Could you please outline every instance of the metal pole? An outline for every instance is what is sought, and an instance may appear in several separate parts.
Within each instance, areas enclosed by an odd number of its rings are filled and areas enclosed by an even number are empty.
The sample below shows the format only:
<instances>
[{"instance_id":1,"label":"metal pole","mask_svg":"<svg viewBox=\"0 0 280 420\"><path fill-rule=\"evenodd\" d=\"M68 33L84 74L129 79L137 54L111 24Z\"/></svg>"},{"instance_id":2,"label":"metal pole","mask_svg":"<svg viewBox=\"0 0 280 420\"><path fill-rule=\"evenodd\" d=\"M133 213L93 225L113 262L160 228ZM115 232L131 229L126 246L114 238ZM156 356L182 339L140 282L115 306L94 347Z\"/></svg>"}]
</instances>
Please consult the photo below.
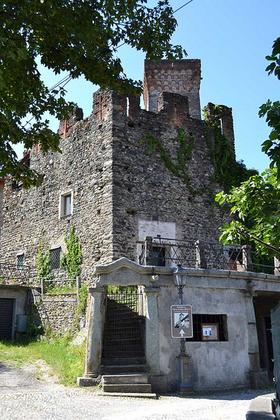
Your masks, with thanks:
<instances>
[{"instance_id":1,"label":"metal pole","mask_svg":"<svg viewBox=\"0 0 280 420\"><path fill-rule=\"evenodd\" d=\"M180 385L179 390L181 390L181 386L183 385L184 379L184 356L186 356L185 349L185 340L186 339L182 338L180 340L180 348L179 361L179 365ZM178 289L179 301L182 306L183 304L183 285L178 285Z\"/></svg>"},{"instance_id":2,"label":"metal pole","mask_svg":"<svg viewBox=\"0 0 280 420\"><path fill-rule=\"evenodd\" d=\"M179 360L179 392L184 394L187 393L192 392L192 373L190 361L190 357L187 355L186 351L185 338L180 338L180 352L177 357ZM176 280L177 286L180 305L183 305L184 283L182 278L178 278L183 274L180 272L178 276L179 266L177 272L178 277Z\"/></svg>"},{"instance_id":3,"label":"metal pole","mask_svg":"<svg viewBox=\"0 0 280 420\"><path fill-rule=\"evenodd\" d=\"M178 288L178 292L180 304L183 305L183 290L184 286L183 285L179 285ZM185 340L186 339L182 338L180 340L180 355L185 355ZM182 358L181 360L181 365L182 363Z\"/></svg>"}]
</instances>

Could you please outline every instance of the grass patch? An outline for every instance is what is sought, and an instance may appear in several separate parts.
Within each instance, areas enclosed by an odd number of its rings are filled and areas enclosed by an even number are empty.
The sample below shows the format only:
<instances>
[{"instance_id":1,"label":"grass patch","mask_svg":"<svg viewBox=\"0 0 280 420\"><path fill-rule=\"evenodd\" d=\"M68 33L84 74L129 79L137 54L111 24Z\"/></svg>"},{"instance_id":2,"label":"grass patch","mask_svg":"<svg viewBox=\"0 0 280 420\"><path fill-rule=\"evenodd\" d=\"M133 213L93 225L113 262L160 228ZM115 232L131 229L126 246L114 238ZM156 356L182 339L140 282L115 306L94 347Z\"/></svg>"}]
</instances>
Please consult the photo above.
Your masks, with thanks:
<instances>
[{"instance_id":1,"label":"grass patch","mask_svg":"<svg viewBox=\"0 0 280 420\"><path fill-rule=\"evenodd\" d=\"M4 342L0 342L0 361L13 363L18 367L25 363L33 363L37 360L42 359L51 367L54 373L59 379L60 383L67 385L75 385L77 376L82 376L84 367L85 345L77 346L72 345L69 338L58 338L41 341L34 341Z\"/></svg>"},{"instance_id":2,"label":"grass patch","mask_svg":"<svg viewBox=\"0 0 280 420\"><path fill-rule=\"evenodd\" d=\"M75 294L77 293L77 289L75 285L68 284L62 285L57 285L49 284L46 289L46 295L51 295L70 294Z\"/></svg>"}]
</instances>

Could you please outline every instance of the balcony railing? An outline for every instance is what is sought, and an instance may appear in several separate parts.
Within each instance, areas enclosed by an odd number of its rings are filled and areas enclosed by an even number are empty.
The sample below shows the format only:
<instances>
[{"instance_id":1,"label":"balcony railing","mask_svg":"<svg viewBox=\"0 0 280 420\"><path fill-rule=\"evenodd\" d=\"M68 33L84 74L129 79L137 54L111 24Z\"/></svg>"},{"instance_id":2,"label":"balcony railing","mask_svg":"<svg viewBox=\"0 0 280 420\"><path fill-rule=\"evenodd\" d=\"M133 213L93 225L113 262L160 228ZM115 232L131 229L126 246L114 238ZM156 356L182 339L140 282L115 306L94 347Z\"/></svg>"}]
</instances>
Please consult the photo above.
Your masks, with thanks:
<instances>
[{"instance_id":1,"label":"balcony railing","mask_svg":"<svg viewBox=\"0 0 280 420\"><path fill-rule=\"evenodd\" d=\"M176 266L181 265L185 267L194 268L223 269L237 271L247 271L262 272L272 274L280 274L279 260L275 260L275 265L273 262L265 263L256 254L252 252L250 246L246 245L224 245L220 243L212 243L201 241L187 241L158 237L146 237L146 240L138 243L138 249L140 249L139 264L143 265L166 266Z\"/></svg>"}]
</instances>

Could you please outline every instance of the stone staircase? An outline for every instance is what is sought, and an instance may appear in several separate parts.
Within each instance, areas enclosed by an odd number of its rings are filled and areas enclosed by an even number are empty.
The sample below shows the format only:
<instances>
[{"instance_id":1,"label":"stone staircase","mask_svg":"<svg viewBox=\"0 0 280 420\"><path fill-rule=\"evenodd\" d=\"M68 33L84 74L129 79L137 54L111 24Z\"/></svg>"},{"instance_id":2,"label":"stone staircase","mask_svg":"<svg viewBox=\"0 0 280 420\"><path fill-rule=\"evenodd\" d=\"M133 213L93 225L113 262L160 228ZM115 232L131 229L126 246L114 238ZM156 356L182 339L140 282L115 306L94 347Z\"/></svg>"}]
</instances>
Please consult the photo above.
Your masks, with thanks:
<instances>
[{"instance_id":1,"label":"stone staircase","mask_svg":"<svg viewBox=\"0 0 280 420\"><path fill-rule=\"evenodd\" d=\"M143 342L144 328L144 319L134 310L127 304L108 299L107 304L106 319L104 331L103 349L101 370L102 376L101 383L104 394L108 394L114 396L120 395L155 398L156 394L152 394L151 385L148 378ZM134 299L130 296L129 299Z\"/></svg>"},{"instance_id":2,"label":"stone staircase","mask_svg":"<svg viewBox=\"0 0 280 420\"><path fill-rule=\"evenodd\" d=\"M101 382L104 392L117 393L128 393L132 394L139 393L146 393L151 394L151 385L148 381L148 375L144 373L121 373L123 374L107 375L103 375Z\"/></svg>"}]
</instances>

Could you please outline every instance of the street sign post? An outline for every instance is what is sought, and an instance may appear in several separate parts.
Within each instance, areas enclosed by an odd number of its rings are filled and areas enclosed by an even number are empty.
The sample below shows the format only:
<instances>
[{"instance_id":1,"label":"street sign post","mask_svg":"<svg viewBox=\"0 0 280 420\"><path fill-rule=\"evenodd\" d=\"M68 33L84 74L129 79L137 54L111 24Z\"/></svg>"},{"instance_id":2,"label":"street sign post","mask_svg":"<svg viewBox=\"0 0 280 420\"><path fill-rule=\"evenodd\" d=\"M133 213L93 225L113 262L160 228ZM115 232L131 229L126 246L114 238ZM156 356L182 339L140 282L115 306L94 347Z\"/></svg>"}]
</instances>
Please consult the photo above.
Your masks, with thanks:
<instances>
[{"instance_id":1,"label":"street sign post","mask_svg":"<svg viewBox=\"0 0 280 420\"><path fill-rule=\"evenodd\" d=\"M177 338L181 339L188 338L193 338L193 328L192 313L192 309L191 305L171 305L171 334L172 338Z\"/></svg>"}]
</instances>

